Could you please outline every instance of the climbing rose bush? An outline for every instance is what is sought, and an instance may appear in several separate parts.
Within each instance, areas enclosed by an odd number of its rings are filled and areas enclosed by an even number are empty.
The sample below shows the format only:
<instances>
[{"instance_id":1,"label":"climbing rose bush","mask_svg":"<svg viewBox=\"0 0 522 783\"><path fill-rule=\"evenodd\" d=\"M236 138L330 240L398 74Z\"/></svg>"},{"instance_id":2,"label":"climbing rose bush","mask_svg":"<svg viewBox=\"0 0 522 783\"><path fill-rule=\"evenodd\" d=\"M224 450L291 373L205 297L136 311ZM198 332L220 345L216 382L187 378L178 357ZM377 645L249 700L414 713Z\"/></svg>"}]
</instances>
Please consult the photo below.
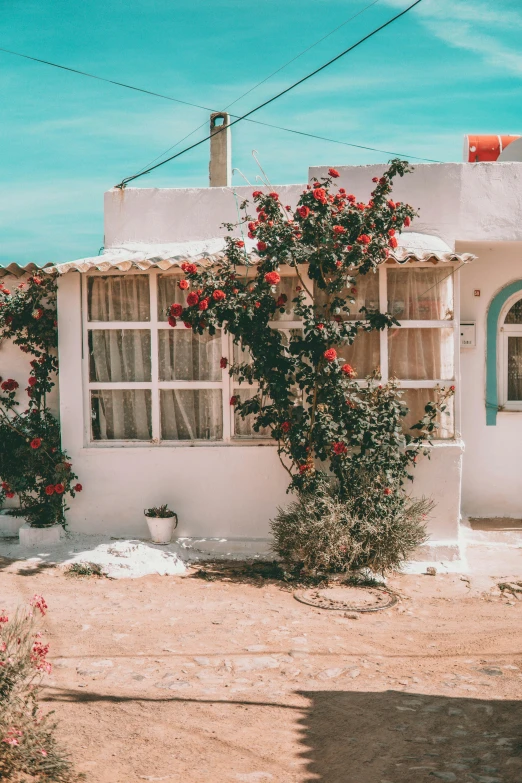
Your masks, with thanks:
<instances>
[{"instance_id":1,"label":"climbing rose bush","mask_svg":"<svg viewBox=\"0 0 522 783\"><path fill-rule=\"evenodd\" d=\"M281 203L278 192L253 191L255 215L249 215L249 201L241 205L245 217L239 227L255 240L259 262L253 265L247 256L243 240L229 235L226 240L227 256L221 265L202 269L193 264L182 264L185 277L178 284L187 293L186 306L172 305L168 316L173 327L178 319L199 334L224 329L250 354L250 361L230 365L229 372L238 382L258 385L254 396L243 401L235 394L229 402L242 417L253 415L254 429L267 428L277 444L278 455L289 476L289 489L304 497L328 486L339 502L350 502L355 519L396 519L410 503L405 486L419 455L427 453L426 440L436 431L438 414L445 409L451 390L441 393L439 402L427 404L424 418L415 425L416 434L404 433L401 425L408 411L396 382L381 384L377 371L363 386L355 380L357 372L342 355L360 331L383 330L399 323L388 313L361 308L358 320L347 320L353 309L358 282L368 274L374 274L397 245L397 235L415 216L414 208L391 198L393 179L411 171L406 161L393 160L383 177L373 179L374 186L367 204L333 184L339 175L335 169L303 190L295 211ZM287 306L286 295L278 291L283 264L293 270L298 279L297 293L292 303L296 321L301 320L303 329L287 336L271 325L277 312ZM419 529L424 529L423 513L418 515ZM226 224L230 231L238 229L234 224Z\"/></svg>"},{"instance_id":2,"label":"climbing rose bush","mask_svg":"<svg viewBox=\"0 0 522 783\"><path fill-rule=\"evenodd\" d=\"M33 780L66 783L79 779L74 775L69 759L55 739L56 724L51 713L44 714L39 707L39 696L43 677L51 673L51 665L47 658L50 646L43 641L42 632L38 628L38 618L46 614L47 604L42 596L36 594L26 607L19 608L11 618L5 610L0 610L0 779L21 780L21 775L27 775Z\"/></svg>"},{"instance_id":3,"label":"climbing rose bush","mask_svg":"<svg viewBox=\"0 0 522 783\"><path fill-rule=\"evenodd\" d=\"M57 354L56 279L48 274L40 276L34 275L11 290L0 283L0 339L10 339L22 352L32 356L25 391L29 398L27 410L20 411L17 396L21 383L15 378L0 378L0 503L6 498L19 500L19 512L34 526L48 526L56 523L65 524L66 497L73 496L82 489L67 454L61 447L59 424L47 405L47 395L54 386L58 365Z\"/></svg>"}]
</instances>

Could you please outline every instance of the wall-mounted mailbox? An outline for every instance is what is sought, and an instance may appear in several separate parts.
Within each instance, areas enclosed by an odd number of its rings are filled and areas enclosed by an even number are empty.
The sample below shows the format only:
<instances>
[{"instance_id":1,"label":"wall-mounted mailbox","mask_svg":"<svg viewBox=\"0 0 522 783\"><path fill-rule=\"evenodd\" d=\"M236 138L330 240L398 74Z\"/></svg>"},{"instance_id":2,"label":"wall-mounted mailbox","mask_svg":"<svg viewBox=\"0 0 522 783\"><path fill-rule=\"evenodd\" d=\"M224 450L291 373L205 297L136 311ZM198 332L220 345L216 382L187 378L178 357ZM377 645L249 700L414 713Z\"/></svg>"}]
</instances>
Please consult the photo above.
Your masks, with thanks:
<instances>
[{"instance_id":1,"label":"wall-mounted mailbox","mask_svg":"<svg viewBox=\"0 0 522 783\"><path fill-rule=\"evenodd\" d=\"M461 322L460 327L460 342L461 348L472 348L476 346L476 322L472 321L467 321L465 322Z\"/></svg>"}]
</instances>

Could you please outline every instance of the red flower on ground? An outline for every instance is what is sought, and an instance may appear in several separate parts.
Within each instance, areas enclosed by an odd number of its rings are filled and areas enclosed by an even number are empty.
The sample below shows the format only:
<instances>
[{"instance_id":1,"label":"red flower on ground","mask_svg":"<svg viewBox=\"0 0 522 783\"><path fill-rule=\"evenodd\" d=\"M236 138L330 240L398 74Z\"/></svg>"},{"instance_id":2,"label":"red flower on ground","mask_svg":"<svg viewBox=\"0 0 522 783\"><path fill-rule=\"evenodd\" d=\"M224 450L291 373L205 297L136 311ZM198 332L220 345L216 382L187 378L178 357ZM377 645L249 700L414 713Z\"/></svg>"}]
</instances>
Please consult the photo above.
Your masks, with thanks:
<instances>
[{"instance_id":1,"label":"red flower on ground","mask_svg":"<svg viewBox=\"0 0 522 783\"><path fill-rule=\"evenodd\" d=\"M81 483L77 483L74 487L74 490L77 492L81 492L83 489L83 487Z\"/></svg>"},{"instance_id":2,"label":"red flower on ground","mask_svg":"<svg viewBox=\"0 0 522 783\"><path fill-rule=\"evenodd\" d=\"M170 311L170 315L174 317L174 318L178 318L181 316L183 309L182 305L176 303L171 306Z\"/></svg>"},{"instance_id":3,"label":"red flower on ground","mask_svg":"<svg viewBox=\"0 0 522 783\"><path fill-rule=\"evenodd\" d=\"M34 608L36 608L40 611L43 616L48 608L48 607L44 598L40 594L35 594L30 601L30 605Z\"/></svg>"},{"instance_id":4,"label":"red flower on ground","mask_svg":"<svg viewBox=\"0 0 522 783\"><path fill-rule=\"evenodd\" d=\"M343 226L339 225L335 225L333 228L334 233L339 234L341 234L346 233L346 229Z\"/></svg>"},{"instance_id":5,"label":"red flower on ground","mask_svg":"<svg viewBox=\"0 0 522 783\"><path fill-rule=\"evenodd\" d=\"M266 273L264 277L266 282L270 285L276 285L280 282L281 278L279 273L275 271L271 271L271 272Z\"/></svg>"},{"instance_id":6,"label":"red flower on ground","mask_svg":"<svg viewBox=\"0 0 522 783\"><path fill-rule=\"evenodd\" d=\"M235 406L239 400L239 398L237 395L233 395L230 399L230 405Z\"/></svg>"},{"instance_id":7,"label":"red flower on ground","mask_svg":"<svg viewBox=\"0 0 522 783\"><path fill-rule=\"evenodd\" d=\"M201 300L198 305L198 309L201 311L208 309L208 306L209 302L208 298L205 298Z\"/></svg>"},{"instance_id":8,"label":"red flower on ground","mask_svg":"<svg viewBox=\"0 0 522 783\"><path fill-rule=\"evenodd\" d=\"M172 328L176 327L177 323L176 319L174 317L170 316L168 318L168 323Z\"/></svg>"},{"instance_id":9,"label":"red flower on ground","mask_svg":"<svg viewBox=\"0 0 522 783\"><path fill-rule=\"evenodd\" d=\"M333 178L337 178L340 176L339 172L335 169L334 168L330 168L328 172L329 176Z\"/></svg>"},{"instance_id":10,"label":"red flower on ground","mask_svg":"<svg viewBox=\"0 0 522 783\"><path fill-rule=\"evenodd\" d=\"M226 297L226 296L225 292L220 289L218 289L214 291L212 295L214 300L217 301L223 301Z\"/></svg>"},{"instance_id":11,"label":"red flower on ground","mask_svg":"<svg viewBox=\"0 0 522 783\"><path fill-rule=\"evenodd\" d=\"M342 372L350 377L354 376L354 370L352 366L348 363L346 363L341 368Z\"/></svg>"},{"instance_id":12,"label":"red flower on ground","mask_svg":"<svg viewBox=\"0 0 522 783\"><path fill-rule=\"evenodd\" d=\"M41 438L35 438L31 441L30 446L31 448L36 450L37 449L40 447L42 442Z\"/></svg>"},{"instance_id":13,"label":"red flower on ground","mask_svg":"<svg viewBox=\"0 0 522 783\"><path fill-rule=\"evenodd\" d=\"M178 285L181 290L187 290L189 287L189 282L185 279L183 279L178 282Z\"/></svg>"},{"instance_id":14,"label":"red flower on ground","mask_svg":"<svg viewBox=\"0 0 522 783\"><path fill-rule=\"evenodd\" d=\"M345 444L341 442L337 442L333 444L333 450L336 455L340 455L346 453L347 449Z\"/></svg>"},{"instance_id":15,"label":"red flower on ground","mask_svg":"<svg viewBox=\"0 0 522 783\"><path fill-rule=\"evenodd\" d=\"M334 348L330 348L325 351L323 355L325 359L329 362L334 362L337 358L337 353L335 349Z\"/></svg>"},{"instance_id":16,"label":"red flower on ground","mask_svg":"<svg viewBox=\"0 0 522 783\"><path fill-rule=\"evenodd\" d=\"M370 236L366 234L362 234L357 238L357 242L364 245L368 245L371 241L371 237Z\"/></svg>"},{"instance_id":17,"label":"red flower on ground","mask_svg":"<svg viewBox=\"0 0 522 783\"><path fill-rule=\"evenodd\" d=\"M286 421L281 424L281 430L285 433L289 432L290 428L291 430L291 426L290 422Z\"/></svg>"},{"instance_id":18,"label":"red flower on ground","mask_svg":"<svg viewBox=\"0 0 522 783\"><path fill-rule=\"evenodd\" d=\"M257 249L261 252L265 251L267 248L267 246L265 242L261 240L257 242Z\"/></svg>"},{"instance_id":19,"label":"red flower on ground","mask_svg":"<svg viewBox=\"0 0 522 783\"><path fill-rule=\"evenodd\" d=\"M297 209L298 214L304 219L308 217L311 211L309 207L305 206L302 206Z\"/></svg>"},{"instance_id":20,"label":"red flower on ground","mask_svg":"<svg viewBox=\"0 0 522 783\"><path fill-rule=\"evenodd\" d=\"M64 490L65 492L65 486L61 483L57 483L54 488L56 493L59 494L63 494Z\"/></svg>"},{"instance_id":21,"label":"red flower on ground","mask_svg":"<svg viewBox=\"0 0 522 783\"><path fill-rule=\"evenodd\" d=\"M221 357L220 362L220 368L222 369L226 369L228 365L228 359L225 357Z\"/></svg>"},{"instance_id":22,"label":"red flower on ground","mask_svg":"<svg viewBox=\"0 0 522 783\"><path fill-rule=\"evenodd\" d=\"M45 494L49 496L53 495L55 490L54 485L47 485L45 488Z\"/></svg>"}]
</instances>

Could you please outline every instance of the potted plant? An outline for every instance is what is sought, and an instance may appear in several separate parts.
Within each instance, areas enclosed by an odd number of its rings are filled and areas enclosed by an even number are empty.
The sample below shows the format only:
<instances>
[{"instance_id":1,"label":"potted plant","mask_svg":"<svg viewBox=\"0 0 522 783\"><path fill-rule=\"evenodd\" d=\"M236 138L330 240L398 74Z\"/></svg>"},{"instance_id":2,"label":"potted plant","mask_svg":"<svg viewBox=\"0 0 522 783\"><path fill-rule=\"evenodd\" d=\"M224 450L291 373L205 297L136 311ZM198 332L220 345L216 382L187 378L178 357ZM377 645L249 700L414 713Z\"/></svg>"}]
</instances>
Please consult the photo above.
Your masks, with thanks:
<instances>
[{"instance_id":1,"label":"potted plant","mask_svg":"<svg viewBox=\"0 0 522 783\"><path fill-rule=\"evenodd\" d=\"M144 512L151 537L153 543L163 544L167 544L171 542L173 530L178 526L178 518L176 513L170 510L166 504L156 507L143 510Z\"/></svg>"}]
</instances>

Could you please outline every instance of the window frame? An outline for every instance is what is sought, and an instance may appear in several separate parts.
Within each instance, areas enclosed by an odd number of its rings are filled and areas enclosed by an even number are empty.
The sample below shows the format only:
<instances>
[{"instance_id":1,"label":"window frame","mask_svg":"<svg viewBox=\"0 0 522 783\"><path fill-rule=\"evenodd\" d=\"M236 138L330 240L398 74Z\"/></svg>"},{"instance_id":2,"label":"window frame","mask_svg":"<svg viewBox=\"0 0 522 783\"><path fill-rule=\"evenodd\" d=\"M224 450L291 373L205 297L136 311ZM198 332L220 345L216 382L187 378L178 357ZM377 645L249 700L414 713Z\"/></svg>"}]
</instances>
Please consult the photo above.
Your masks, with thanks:
<instances>
[{"instance_id":1,"label":"window frame","mask_svg":"<svg viewBox=\"0 0 522 783\"><path fill-rule=\"evenodd\" d=\"M182 276L179 266L166 270L156 267L145 270L134 269L127 271L112 269L105 271L94 270L81 275L83 396L84 428L84 442L86 446L98 448L144 447L157 446L165 447L222 446L277 446L271 438L235 436L234 413L229 403L230 398L239 388L256 390L257 384L239 383L229 376L228 368L222 369L221 381L159 381L159 329L172 329L167 322L158 320L158 294L157 281L159 275ZM89 375L88 331L96 329L148 329L151 335L151 382L90 382ZM222 426L223 438L219 440L161 440L160 389L219 389L222 393ZM96 440L92 439L90 392L96 389L151 389L151 401L152 438L148 440ZM88 321L88 278L94 276L116 276L130 274L147 275L149 279L150 321ZM458 380L460 376L460 292L458 266L452 261L440 265L453 275L453 320L402 320L400 328L452 328L454 336L454 379L408 380L397 380L397 385L404 389L424 388L429 389L455 387L454 410L454 436L443 441L447 443L460 438L460 400ZM387 269L400 267L405 269L426 268L429 261L399 264L395 262L381 265L377 272L379 276L379 307L382 313L387 311ZM379 332L380 367L383 384L389 381L388 354L388 329ZM222 356L233 362L233 338L222 330L221 335ZM282 320L270 321L271 328L286 330L303 328L300 320ZM281 268L281 276L295 276L295 271L289 267ZM366 380L358 378L358 383L365 387ZM181 322L174 329L186 329ZM301 275L307 278L305 268ZM512 304L519 296L510 299Z\"/></svg>"},{"instance_id":2,"label":"window frame","mask_svg":"<svg viewBox=\"0 0 522 783\"><path fill-rule=\"evenodd\" d=\"M522 412L522 400L508 400L508 340L510 336L517 336L522 337L522 324L506 324L505 320L509 312L516 302L522 300L522 292L518 291L509 298L502 308L498 322L497 339L497 366L498 398L499 406L501 411L512 412Z\"/></svg>"}]
</instances>

